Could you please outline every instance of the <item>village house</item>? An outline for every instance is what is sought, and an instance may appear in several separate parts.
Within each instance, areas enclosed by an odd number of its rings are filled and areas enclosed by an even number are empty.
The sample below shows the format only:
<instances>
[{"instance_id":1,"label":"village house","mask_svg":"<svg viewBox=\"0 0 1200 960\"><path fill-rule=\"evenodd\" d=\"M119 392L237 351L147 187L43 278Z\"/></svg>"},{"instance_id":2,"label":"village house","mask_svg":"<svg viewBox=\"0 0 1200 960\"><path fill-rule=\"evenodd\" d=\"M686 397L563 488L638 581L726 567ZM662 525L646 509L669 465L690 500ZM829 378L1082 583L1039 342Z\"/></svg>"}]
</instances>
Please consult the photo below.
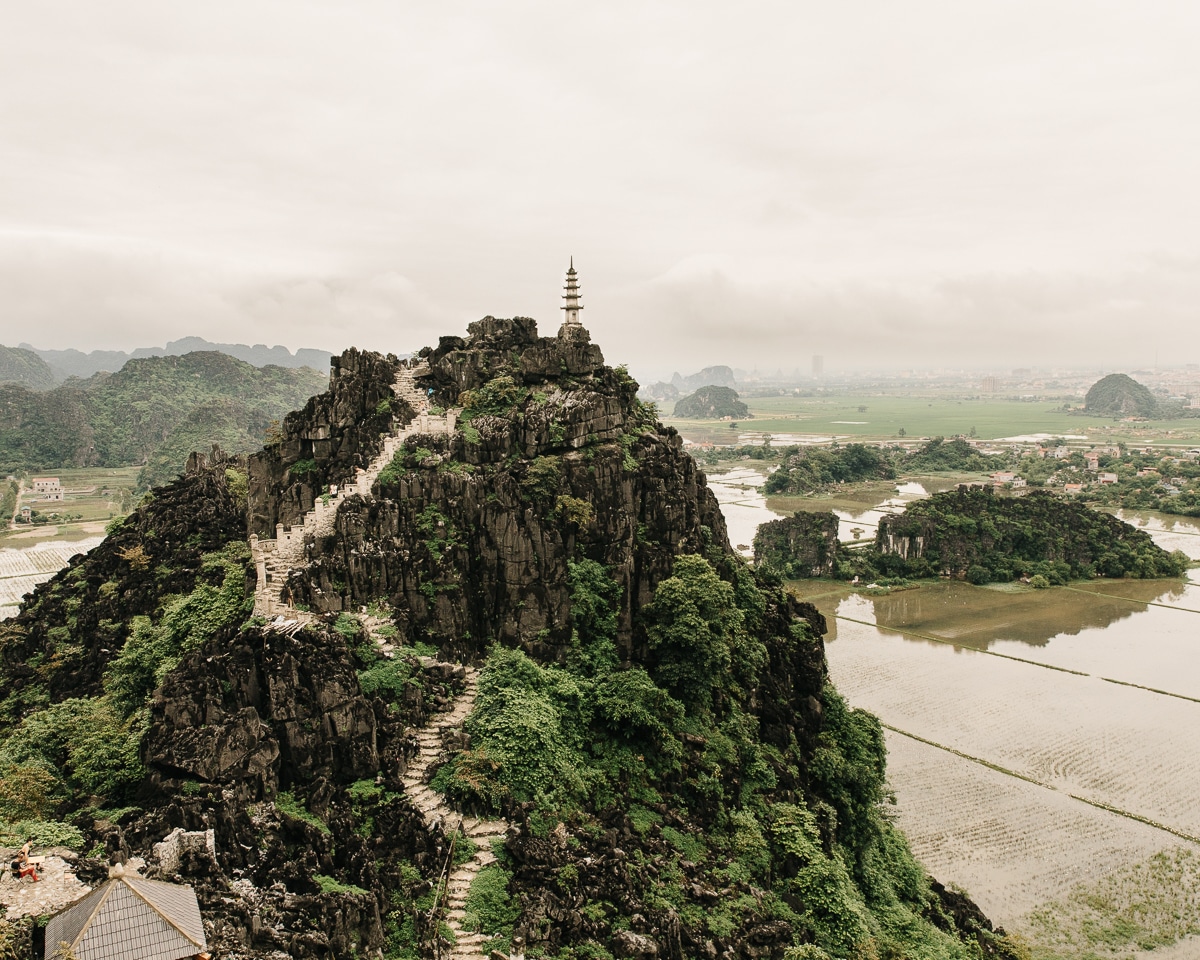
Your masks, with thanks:
<instances>
[{"instance_id":1,"label":"village house","mask_svg":"<svg viewBox=\"0 0 1200 960\"><path fill-rule=\"evenodd\" d=\"M1015 473L1006 471L995 472L991 476L991 480L994 485L1002 485L1008 483L1013 483L1016 478Z\"/></svg>"},{"instance_id":2,"label":"village house","mask_svg":"<svg viewBox=\"0 0 1200 960\"><path fill-rule=\"evenodd\" d=\"M1138 470L1136 475L1139 477L1152 477L1161 476L1158 470L1151 468L1144 468Z\"/></svg>"},{"instance_id":3,"label":"village house","mask_svg":"<svg viewBox=\"0 0 1200 960\"><path fill-rule=\"evenodd\" d=\"M53 501L63 501L63 491L58 477L36 477L31 480L34 492L42 499Z\"/></svg>"},{"instance_id":4,"label":"village house","mask_svg":"<svg viewBox=\"0 0 1200 960\"><path fill-rule=\"evenodd\" d=\"M1081 483L1065 483L1063 489L1065 494L1070 495L1077 495L1083 492L1085 485Z\"/></svg>"},{"instance_id":5,"label":"village house","mask_svg":"<svg viewBox=\"0 0 1200 960\"><path fill-rule=\"evenodd\" d=\"M1099 469L1099 458L1100 454L1094 451L1091 451L1084 454L1088 470L1096 473Z\"/></svg>"},{"instance_id":6,"label":"village house","mask_svg":"<svg viewBox=\"0 0 1200 960\"><path fill-rule=\"evenodd\" d=\"M1100 472L1097 478L1101 485L1116 485L1120 479L1116 473L1108 472Z\"/></svg>"}]
</instances>

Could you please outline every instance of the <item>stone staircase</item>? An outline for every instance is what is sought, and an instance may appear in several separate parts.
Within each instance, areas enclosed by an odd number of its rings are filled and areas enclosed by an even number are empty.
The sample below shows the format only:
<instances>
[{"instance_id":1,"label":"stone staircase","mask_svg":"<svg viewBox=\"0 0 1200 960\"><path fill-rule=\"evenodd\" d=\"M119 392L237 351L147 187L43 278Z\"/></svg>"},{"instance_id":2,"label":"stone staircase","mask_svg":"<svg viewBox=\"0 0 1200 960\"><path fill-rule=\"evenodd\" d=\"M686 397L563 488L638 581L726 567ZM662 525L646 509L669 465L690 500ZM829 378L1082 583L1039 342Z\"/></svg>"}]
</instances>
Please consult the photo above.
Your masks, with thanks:
<instances>
[{"instance_id":1,"label":"stone staircase","mask_svg":"<svg viewBox=\"0 0 1200 960\"><path fill-rule=\"evenodd\" d=\"M491 938L484 934L464 931L462 927L467 896L472 883L482 869L496 860L491 848L491 840L505 836L509 826L508 821L463 817L451 808L444 796L431 789L424 781L428 768L445 752L444 733L460 728L474 706L477 690L477 668L465 667L466 688L449 713L439 715L435 721L416 731L419 750L403 777L406 791L430 828L440 825L448 837L459 831L474 842L477 848L472 857L449 874L445 896L446 922L454 934L455 943L448 956L462 960L484 960L483 944ZM441 665L425 660L427 667Z\"/></svg>"},{"instance_id":2,"label":"stone staircase","mask_svg":"<svg viewBox=\"0 0 1200 960\"><path fill-rule=\"evenodd\" d=\"M393 385L393 392L418 412L412 420L385 437L381 451L366 469L360 469L354 483L332 488L319 498L299 524L288 527L278 523L275 539L260 539L252 534L250 544L257 575L254 615L270 618L280 627L293 627L313 619L313 615L299 611L282 601L282 590L292 569L304 565L306 538L327 536L333 532L337 510L346 496L357 494L368 497L378 476L388 465L408 437L420 434L454 433L457 411L449 411L443 416L429 415L427 395L415 384L415 378L424 371L419 367L402 366Z\"/></svg>"}]
</instances>

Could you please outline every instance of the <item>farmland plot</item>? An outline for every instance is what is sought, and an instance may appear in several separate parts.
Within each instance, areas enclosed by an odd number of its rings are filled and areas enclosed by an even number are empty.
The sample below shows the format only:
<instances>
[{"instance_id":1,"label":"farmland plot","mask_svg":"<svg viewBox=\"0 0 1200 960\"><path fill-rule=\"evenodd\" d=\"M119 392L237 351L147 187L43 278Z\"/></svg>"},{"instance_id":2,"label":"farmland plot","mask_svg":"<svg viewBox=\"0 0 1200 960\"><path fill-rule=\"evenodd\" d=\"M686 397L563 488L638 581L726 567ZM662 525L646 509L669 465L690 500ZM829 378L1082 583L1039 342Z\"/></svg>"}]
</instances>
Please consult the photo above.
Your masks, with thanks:
<instances>
[{"instance_id":1,"label":"farmland plot","mask_svg":"<svg viewBox=\"0 0 1200 960\"><path fill-rule=\"evenodd\" d=\"M15 616L22 598L33 590L38 584L48 581L76 554L88 552L103 540L103 536L95 536L81 541L41 543L25 549L0 548L0 619Z\"/></svg>"},{"instance_id":2,"label":"farmland plot","mask_svg":"<svg viewBox=\"0 0 1200 960\"><path fill-rule=\"evenodd\" d=\"M1062 894L1078 882L1096 882L1125 865L1180 846L1181 840L1161 831L1079 802L1059 791L1049 790L888 730L889 780L898 797L897 820L921 861L938 880L965 888L990 917L1007 925Z\"/></svg>"},{"instance_id":3,"label":"farmland plot","mask_svg":"<svg viewBox=\"0 0 1200 960\"><path fill-rule=\"evenodd\" d=\"M891 727L986 761L1052 788L1154 822L1185 836L1200 838L1200 758L1193 749L1200 735L1200 703L1062 671L942 645L915 643L863 625L841 622L837 641L828 645L831 675L851 704L868 708Z\"/></svg>"}]
</instances>

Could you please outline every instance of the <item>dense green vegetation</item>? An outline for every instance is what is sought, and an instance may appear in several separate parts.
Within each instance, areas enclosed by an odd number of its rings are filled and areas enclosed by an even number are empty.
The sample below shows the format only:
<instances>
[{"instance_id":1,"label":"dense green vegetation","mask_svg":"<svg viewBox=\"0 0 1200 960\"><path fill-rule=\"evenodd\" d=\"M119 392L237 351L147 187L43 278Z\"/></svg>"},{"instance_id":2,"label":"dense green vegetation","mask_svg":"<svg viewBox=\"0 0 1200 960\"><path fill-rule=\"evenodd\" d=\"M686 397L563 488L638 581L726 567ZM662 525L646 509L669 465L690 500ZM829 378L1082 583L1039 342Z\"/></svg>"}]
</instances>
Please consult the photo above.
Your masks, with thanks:
<instances>
[{"instance_id":1,"label":"dense green vegetation","mask_svg":"<svg viewBox=\"0 0 1200 960\"><path fill-rule=\"evenodd\" d=\"M44 703L33 710L0 716L0 835L82 836L70 820L130 803L144 775L138 752L147 719L146 703L153 690L186 653L199 647L221 630L244 620L249 610L244 588L248 547L237 541L202 558L199 584L188 594L162 597L156 616L132 616L129 637L103 673L102 693ZM52 657L38 655L32 665L47 679L56 671L68 670L83 651L68 641L66 628L56 628L64 635ZM24 703L37 702L37 689L25 691Z\"/></svg>"},{"instance_id":2,"label":"dense green vegetation","mask_svg":"<svg viewBox=\"0 0 1200 960\"><path fill-rule=\"evenodd\" d=\"M207 451L214 441L232 453L257 449L270 422L324 388L325 376L310 369L256 368L220 353L195 353L180 357L154 357L130 361L118 374L96 376L39 393L15 384L0 385L0 472L38 471L71 466L121 466L138 463L148 465L140 483L143 489L176 475L191 450Z\"/></svg>"},{"instance_id":3,"label":"dense green vegetation","mask_svg":"<svg viewBox=\"0 0 1200 960\"><path fill-rule=\"evenodd\" d=\"M947 441L944 437L935 437L913 452L903 456L900 461L900 468L906 472L971 471L984 471L1002 469L1007 463L1007 458L1001 455L984 455L960 436Z\"/></svg>"},{"instance_id":4,"label":"dense green vegetation","mask_svg":"<svg viewBox=\"0 0 1200 960\"><path fill-rule=\"evenodd\" d=\"M33 390L44 390L53 386L55 381L54 373L41 357L29 350L0 345L0 384L17 384Z\"/></svg>"},{"instance_id":5,"label":"dense green vegetation","mask_svg":"<svg viewBox=\"0 0 1200 960\"><path fill-rule=\"evenodd\" d=\"M897 474L887 454L877 447L853 443L845 446L815 447L793 447L785 449L780 467L767 478L764 489L767 494L807 494L835 484L874 479L893 479Z\"/></svg>"},{"instance_id":6,"label":"dense green vegetation","mask_svg":"<svg viewBox=\"0 0 1200 960\"><path fill-rule=\"evenodd\" d=\"M1181 553L1169 554L1153 543L1149 534L1106 514L1040 491L1014 498L994 496L988 488L961 488L909 504L902 515L881 520L874 551L857 555L839 565L843 576L866 572L909 577L949 575L980 583L1038 576L1057 584L1098 576L1146 578L1177 576L1186 570L1189 560Z\"/></svg>"},{"instance_id":7,"label":"dense green vegetation","mask_svg":"<svg viewBox=\"0 0 1200 960\"><path fill-rule=\"evenodd\" d=\"M811 764L804 760L794 739L782 749L764 743L751 705L770 654L758 635L768 607L779 599L756 584L743 567L729 583L701 556L681 556L642 614L649 642L649 660L617 669L614 642L618 589L602 566L587 560L572 564L574 653L567 665L540 665L518 650L494 648L480 677L476 707L466 723L472 744L441 769L433 785L465 804L501 810L514 801L535 805L534 823L573 822L572 833L585 836L619 811L635 836L629 869L646 872L647 900L674 908L683 923L721 935L757 922L781 920L794 930L796 958L887 956L942 958L975 956L974 951L924 919L935 911L925 875L884 813L884 743L875 717L849 708L829 685L821 692L824 726ZM499 868L472 894L471 911L493 918L480 928L503 939L506 934L499 888L505 873ZM715 906L702 906L683 883L683 860L701 867L705 883L727 892ZM789 635L771 640L782 652L814 642L806 623L794 622ZM598 918L613 915L614 905L596 901L581 908Z\"/></svg>"},{"instance_id":8,"label":"dense green vegetation","mask_svg":"<svg viewBox=\"0 0 1200 960\"><path fill-rule=\"evenodd\" d=\"M1118 417L1134 416L1152 418L1158 414L1158 403L1148 388L1125 374L1114 373L1104 377L1093 385L1088 391L1085 398L1085 411L1092 415Z\"/></svg>"},{"instance_id":9,"label":"dense green vegetation","mask_svg":"<svg viewBox=\"0 0 1200 960\"><path fill-rule=\"evenodd\" d=\"M726 418L743 419L750 415L746 404L741 401L736 391L729 387L709 385L701 387L693 393L680 399L675 403L673 415L680 418L701 419L722 419Z\"/></svg>"}]
</instances>

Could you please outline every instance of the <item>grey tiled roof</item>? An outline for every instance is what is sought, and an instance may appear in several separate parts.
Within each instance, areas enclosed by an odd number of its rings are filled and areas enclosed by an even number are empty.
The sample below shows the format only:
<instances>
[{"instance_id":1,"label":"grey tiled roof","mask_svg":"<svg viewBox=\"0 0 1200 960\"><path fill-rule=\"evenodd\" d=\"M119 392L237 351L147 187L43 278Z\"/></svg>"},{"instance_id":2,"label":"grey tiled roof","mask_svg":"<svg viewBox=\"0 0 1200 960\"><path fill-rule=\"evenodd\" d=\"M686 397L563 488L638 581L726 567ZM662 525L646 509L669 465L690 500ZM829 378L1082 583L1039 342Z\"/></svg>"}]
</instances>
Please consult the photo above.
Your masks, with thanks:
<instances>
[{"instance_id":1,"label":"grey tiled roof","mask_svg":"<svg viewBox=\"0 0 1200 960\"><path fill-rule=\"evenodd\" d=\"M46 927L46 957L50 959L64 942L70 945L77 960L181 960L205 950L206 944L196 896L192 887L147 880L134 876L115 877L81 900L52 917Z\"/></svg>"}]
</instances>

